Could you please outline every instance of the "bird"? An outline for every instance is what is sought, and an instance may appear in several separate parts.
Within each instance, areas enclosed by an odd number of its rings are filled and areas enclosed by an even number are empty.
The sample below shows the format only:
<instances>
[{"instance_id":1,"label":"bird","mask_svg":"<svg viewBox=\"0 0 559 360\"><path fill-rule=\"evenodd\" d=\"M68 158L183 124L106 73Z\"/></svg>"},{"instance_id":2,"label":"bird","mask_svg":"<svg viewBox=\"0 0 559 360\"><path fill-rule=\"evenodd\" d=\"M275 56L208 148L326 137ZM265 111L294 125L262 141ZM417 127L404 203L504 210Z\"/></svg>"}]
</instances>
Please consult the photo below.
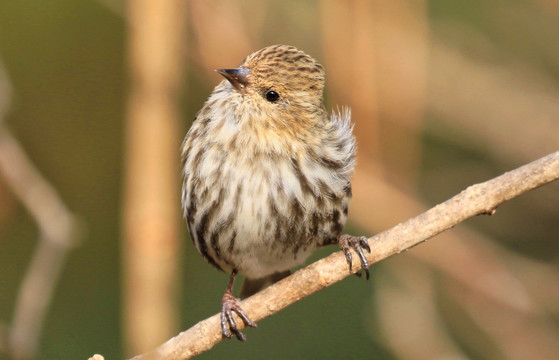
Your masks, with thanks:
<instances>
[{"instance_id":1,"label":"bird","mask_svg":"<svg viewBox=\"0 0 559 360\"><path fill-rule=\"evenodd\" d=\"M350 180L355 167L356 147L350 110L346 108L336 109L330 116L324 106L325 69L312 57L291 45L272 45L250 54L239 67L215 70L224 78L215 88L197 115L186 135L181 148L182 187L181 202L188 230L198 252L212 265L231 275L222 299L221 330L224 337L245 341L246 337L238 328L232 313L237 314L246 326L258 326L247 315L232 292L235 277L241 273L245 278L240 297L244 298L289 275L292 268L302 264L315 249L337 243L343 251L352 273L352 249L360 258L361 269L355 273L360 276L362 270L369 276L369 264L363 251L372 252L365 236L342 235L352 193Z\"/></svg>"}]
</instances>

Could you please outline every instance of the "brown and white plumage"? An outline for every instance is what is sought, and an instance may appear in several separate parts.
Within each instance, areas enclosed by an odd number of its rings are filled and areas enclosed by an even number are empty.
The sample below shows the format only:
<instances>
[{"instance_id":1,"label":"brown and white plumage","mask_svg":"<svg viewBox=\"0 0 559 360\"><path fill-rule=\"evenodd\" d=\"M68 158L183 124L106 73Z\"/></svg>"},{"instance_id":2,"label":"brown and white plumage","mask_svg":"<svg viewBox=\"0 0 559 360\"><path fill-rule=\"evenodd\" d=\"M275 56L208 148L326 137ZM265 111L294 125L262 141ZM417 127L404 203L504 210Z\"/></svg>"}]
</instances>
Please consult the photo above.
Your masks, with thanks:
<instances>
[{"instance_id":1,"label":"brown and white plumage","mask_svg":"<svg viewBox=\"0 0 559 360\"><path fill-rule=\"evenodd\" d=\"M183 178L182 203L189 230L197 249L211 264L227 272L240 273L252 280L273 276L302 263L314 249L323 245L337 243L346 220L351 192L350 178L355 166L355 141L353 136L349 110L345 109L328 116L322 103L325 78L324 68L311 57L291 46L277 45L268 47L249 55L238 69L217 70L227 78L217 86L198 114L184 141L182 148ZM369 247L360 239L349 244L357 250ZM225 314L225 319L239 338L245 339L231 322ZM350 256L346 240L344 251ZM234 304L228 304L238 314ZM231 336L226 328L223 334Z\"/></svg>"}]
</instances>

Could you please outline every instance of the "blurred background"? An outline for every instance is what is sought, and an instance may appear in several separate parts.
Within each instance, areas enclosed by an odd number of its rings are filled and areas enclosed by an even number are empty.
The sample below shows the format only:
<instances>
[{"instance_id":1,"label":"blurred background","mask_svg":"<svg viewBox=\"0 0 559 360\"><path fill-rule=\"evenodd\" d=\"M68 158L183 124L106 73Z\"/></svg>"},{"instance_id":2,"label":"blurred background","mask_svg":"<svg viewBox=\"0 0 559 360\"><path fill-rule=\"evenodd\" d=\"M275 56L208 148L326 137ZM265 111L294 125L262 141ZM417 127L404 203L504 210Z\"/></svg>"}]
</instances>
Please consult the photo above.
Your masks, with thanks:
<instances>
[{"instance_id":1,"label":"blurred background","mask_svg":"<svg viewBox=\"0 0 559 360\"><path fill-rule=\"evenodd\" d=\"M559 3L552 0L514 0L236 1L0 0L0 359L85 359L97 352L109 359L120 359L149 350L175 334L218 312L228 277L207 264L195 251L181 217L179 187L179 149L182 138L213 87L222 79L213 69L237 66L249 53L274 43L296 45L327 67L326 105L329 110L338 105L351 105L359 149L348 233L370 235L393 226L458 193L470 184L481 182L559 149ZM554 183L503 204L493 216L473 218L409 251L372 266L372 281L351 277L260 322L258 330L246 329L247 343L226 340L199 358L336 359L559 359L559 184ZM310 262L337 250L333 247L317 251Z\"/></svg>"}]
</instances>

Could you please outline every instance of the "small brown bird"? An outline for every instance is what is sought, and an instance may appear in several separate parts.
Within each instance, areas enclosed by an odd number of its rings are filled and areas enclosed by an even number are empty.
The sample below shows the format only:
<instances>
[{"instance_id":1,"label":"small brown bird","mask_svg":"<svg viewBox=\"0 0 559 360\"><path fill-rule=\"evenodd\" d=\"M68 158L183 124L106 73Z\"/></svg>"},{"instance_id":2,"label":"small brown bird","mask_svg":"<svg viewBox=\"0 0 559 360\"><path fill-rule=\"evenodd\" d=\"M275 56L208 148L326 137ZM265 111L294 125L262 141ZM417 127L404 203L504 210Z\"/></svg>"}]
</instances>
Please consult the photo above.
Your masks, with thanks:
<instances>
[{"instance_id":1,"label":"small brown bird","mask_svg":"<svg viewBox=\"0 0 559 360\"><path fill-rule=\"evenodd\" d=\"M231 274L227 288L222 300L221 323L223 335L228 338L234 333L239 340L246 340L238 329L232 314L237 313L247 326L256 327L239 305L232 293L233 280L238 272L246 277L240 297L249 296L269 284L289 275L291 268L302 263L315 248L337 243L344 252L351 271L352 247L357 254L368 279L368 263L362 250L370 251L366 238L340 234L348 216L348 204L351 197L350 179L355 163L355 142L348 108L328 116L323 105L324 69L310 56L292 46L274 45L260 50L248 56L239 68L216 70L226 78L217 86L198 114L182 145L183 184L182 189L182 204L190 235L198 251L215 267Z\"/></svg>"}]
</instances>

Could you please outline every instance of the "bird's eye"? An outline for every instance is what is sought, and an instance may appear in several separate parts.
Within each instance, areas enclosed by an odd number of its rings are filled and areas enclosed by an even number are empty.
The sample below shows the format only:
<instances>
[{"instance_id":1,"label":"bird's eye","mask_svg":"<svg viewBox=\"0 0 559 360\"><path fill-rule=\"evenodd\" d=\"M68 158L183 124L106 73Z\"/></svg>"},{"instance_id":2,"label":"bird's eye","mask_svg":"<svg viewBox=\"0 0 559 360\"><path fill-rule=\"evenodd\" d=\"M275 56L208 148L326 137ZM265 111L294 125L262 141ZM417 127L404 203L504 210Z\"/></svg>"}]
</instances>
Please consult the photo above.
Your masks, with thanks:
<instances>
[{"instance_id":1,"label":"bird's eye","mask_svg":"<svg viewBox=\"0 0 559 360\"><path fill-rule=\"evenodd\" d=\"M265 92L265 97L268 102L275 103L279 100L280 96L278 93L272 90Z\"/></svg>"}]
</instances>

